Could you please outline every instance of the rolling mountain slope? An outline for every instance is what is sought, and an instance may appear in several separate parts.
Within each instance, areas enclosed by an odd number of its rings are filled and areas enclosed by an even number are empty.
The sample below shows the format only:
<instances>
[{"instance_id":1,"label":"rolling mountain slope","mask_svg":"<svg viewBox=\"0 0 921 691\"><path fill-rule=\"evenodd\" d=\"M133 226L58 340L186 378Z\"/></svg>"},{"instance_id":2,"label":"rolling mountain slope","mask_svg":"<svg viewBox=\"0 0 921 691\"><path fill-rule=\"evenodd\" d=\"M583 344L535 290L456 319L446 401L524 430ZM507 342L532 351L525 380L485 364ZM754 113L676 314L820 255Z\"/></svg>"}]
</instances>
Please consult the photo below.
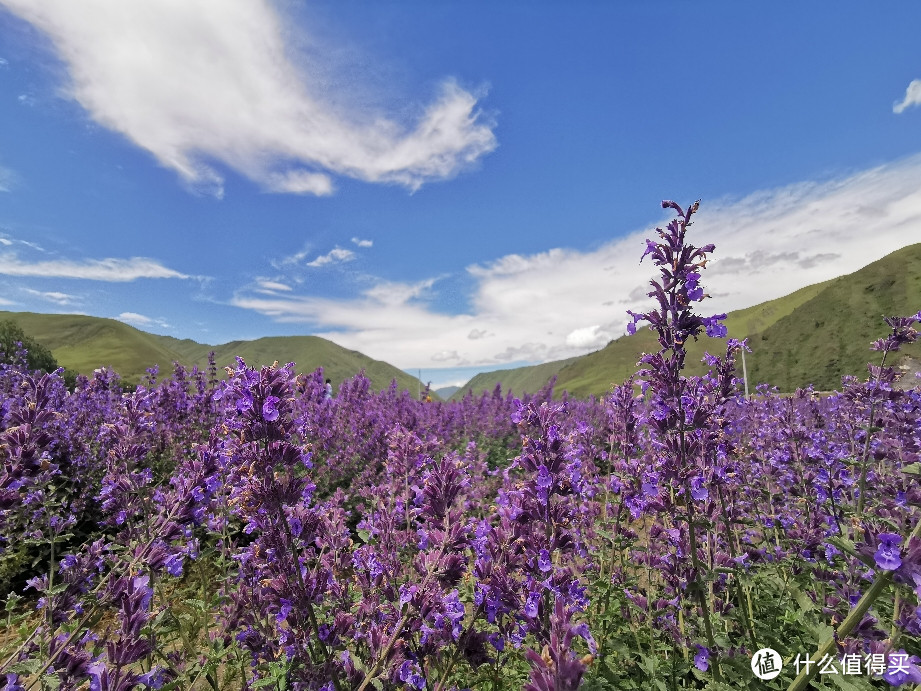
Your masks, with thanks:
<instances>
[{"instance_id":1,"label":"rolling mountain slope","mask_svg":"<svg viewBox=\"0 0 921 691\"><path fill-rule=\"evenodd\" d=\"M811 383L819 390L838 389L844 374L866 377L866 362L877 358L869 349L870 342L885 335L888 328L882 320L883 316L915 314L921 307L921 244L915 244L893 253L851 274L803 288L784 297L730 313L725 321L730 338L748 338L752 351L746 358L751 390L758 383L771 383L786 392ZM654 333L643 327L634 336L624 336L610 343L603 349L578 358L511 370L483 373L472 379L462 391L492 390L498 382L517 393L537 391L556 373L556 394L566 391L575 396L602 395L637 370L637 361L643 352L653 352L659 349ZM720 355L725 349L724 341L704 336L688 344L687 374L702 374L704 369L701 359L705 350ZM921 361L921 343L905 349L903 356ZM700 312L710 313L705 302L700 304Z\"/></svg>"},{"instance_id":2,"label":"rolling mountain slope","mask_svg":"<svg viewBox=\"0 0 921 691\"><path fill-rule=\"evenodd\" d=\"M553 361L537 365L482 373L476 375L462 387L451 396L451 400L460 400L470 392L477 396L484 391L492 392L497 384L501 384L503 392L511 391L517 394L532 393L541 389L553 376L558 374L563 368L575 362L578 358L570 358L565 360Z\"/></svg>"},{"instance_id":3,"label":"rolling mountain slope","mask_svg":"<svg viewBox=\"0 0 921 691\"><path fill-rule=\"evenodd\" d=\"M80 315L64 315L0 312L0 319L11 319L33 338L50 349L60 365L80 373L89 374L98 367L109 366L119 373L126 382L137 382L143 377L147 368L156 363L162 368L169 368L173 360L184 361L180 354L154 337L119 321Z\"/></svg>"},{"instance_id":4,"label":"rolling mountain slope","mask_svg":"<svg viewBox=\"0 0 921 691\"><path fill-rule=\"evenodd\" d=\"M576 396L600 395L609 390L612 384L621 382L637 370L637 362L643 352L656 352L660 347L654 333L649 328L643 328L634 335L619 338L600 351L579 358L572 364L559 372L556 389L561 392L565 390ZM756 334L787 316L822 292L831 282L826 282L804 288L781 298L730 313L725 321L729 337L740 339ZM702 360L705 351L717 355L725 353L725 340L714 339L702 334L697 341L690 340L687 347L686 374L702 374L705 370ZM709 314L705 300L701 308L702 313Z\"/></svg>"},{"instance_id":5,"label":"rolling mountain slope","mask_svg":"<svg viewBox=\"0 0 921 691\"><path fill-rule=\"evenodd\" d=\"M753 352L748 362L751 381L769 382L787 391L810 381L820 390L838 389L843 374L868 377L867 361L879 362L879 354L869 350L870 342L886 335L888 328L883 321L884 316L906 316L921 311L921 243L903 249L867 266L853 274L837 278L821 293L758 334L751 342ZM921 360L921 344L916 343L895 354L896 362L907 356Z\"/></svg>"},{"instance_id":6,"label":"rolling mountain slope","mask_svg":"<svg viewBox=\"0 0 921 691\"><path fill-rule=\"evenodd\" d=\"M276 360L280 363L296 362L298 372L307 372L322 367L335 386L364 369L374 388L385 388L395 378L400 388L415 392L420 385L417 379L394 367L315 336L269 337L251 341L238 341L215 346L146 333L119 321L82 315L63 315L16 312L0 312L0 319L12 319L28 334L50 349L60 365L80 373L88 374L98 367L109 366L119 373L126 382L136 383L143 378L148 368L156 364L164 375L170 372L174 361L187 366L197 365L201 368L206 367L209 353L214 350L218 367L234 364L235 357L239 355L251 366L269 365Z\"/></svg>"}]
</instances>

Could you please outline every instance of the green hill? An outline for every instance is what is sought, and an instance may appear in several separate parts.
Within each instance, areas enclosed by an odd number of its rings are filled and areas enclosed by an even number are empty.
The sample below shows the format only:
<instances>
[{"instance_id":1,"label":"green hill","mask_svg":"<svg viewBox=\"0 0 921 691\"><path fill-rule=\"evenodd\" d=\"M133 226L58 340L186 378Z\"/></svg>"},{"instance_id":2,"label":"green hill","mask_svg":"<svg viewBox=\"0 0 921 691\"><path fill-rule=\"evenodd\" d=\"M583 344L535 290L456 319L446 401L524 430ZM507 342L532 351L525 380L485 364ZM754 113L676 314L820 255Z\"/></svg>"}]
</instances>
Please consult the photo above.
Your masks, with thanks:
<instances>
[{"instance_id":1,"label":"green hill","mask_svg":"<svg viewBox=\"0 0 921 691\"><path fill-rule=\"evenodd\" d=\"M756 382L770 382L786 392L811 381L820 390L838 389L843 374L867 377L867 361L878 361L879 355L868 350L870 342L886 335L888 328L882 321L883 316L907 316L921 310L921 244L916 244L889 255L852 274L835 279L819 294L753 337L751 343L753 352L749 362L750 380ZM916 343L904 349L901 359L907 355L921 360L921 344Z\"/></svg>"},{"instance_id":2,"label":"green hill","mask_svg":"<svg viewBox=\"0 0 921 691\"><path fill-rule=\"evenodd\" d=\"M512 391L517 394L526 393L532 393L541 389L553 376L558 374L564 367L580 359L578 357L544 363L538 365L480 373L475 376L451 396L451 400L460 400L469 393L480 394L484 391L492 392L497 384L501 384L504 392Z\"/></svg>"},{"instance_id":3,"label":"green hill","mask_svg":"<svg viewBox=\"0 0 921 691\"><path fill-rule=\"evenodd\" d=\"M386 363L374 360L356 351L348 350L317 336L266 337L252 341L236 341L216 346L147 333L116 320L80 315L39 314L24 312L0 312L0 320L9 319L15 321L25 333L50 349L60 365L79 373L88 374L98 367L109 366L119 373L126 382L137 383L143 378L148 368L156 364L164 374L171 372L173 361L184 365L206 367L210 351L215 351L216 362L219 367L234 364L236 356L242 356L250 366L295 362L299 372L308 372L320 367L337 384L364 369L375 390L387 387L394 378L399 387L414 392L420 386L417 379Z\"/></svg>"},{"instance_id":4,"label":"green hill","mask_svg":"<svg viewBox=\"0 0 921 691\"><path fill-rule=\"evenodd\" d=\"M838 389L843 375L867 376L866 363L874 357L869 348L870 342L885 335L887 329L882 316L914 314L921 308L921 243L897 251L852 274L803 288L787 296L730 313L725 321L730 338L748 338L752 352L745 357L752 391L757 383L770 383L785 392L812 383L819 390ZM622 336L601 350L581 357L511 370L483 373L473 378L461 392L491 390L497 383L517 393L538 391L555 373L557 394L567 391L574 396L602 395L637 370L637 362L642 353L656 351L659 347L653 332L645 327L632 336ZM687 374L701 374L705 370L701 360L706 349L715 354L724 353L724 341L704 336L688 344ZM914 344L901 355L921 360L921 344Z\"/></svg>"}]
</instances>

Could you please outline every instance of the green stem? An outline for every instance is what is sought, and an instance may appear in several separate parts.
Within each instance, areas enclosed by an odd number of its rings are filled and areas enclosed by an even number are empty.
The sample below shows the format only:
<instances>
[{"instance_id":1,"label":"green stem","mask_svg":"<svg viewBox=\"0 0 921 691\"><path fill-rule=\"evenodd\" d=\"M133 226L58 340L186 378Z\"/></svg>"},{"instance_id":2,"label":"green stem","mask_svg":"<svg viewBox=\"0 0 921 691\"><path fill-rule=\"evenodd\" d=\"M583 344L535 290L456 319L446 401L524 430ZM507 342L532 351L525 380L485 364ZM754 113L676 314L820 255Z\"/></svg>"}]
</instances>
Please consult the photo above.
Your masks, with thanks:
<instances>
[{"instance_id":1,"label":"green stem","mask_svg":"<svg viewBox=\"0 0 921 691\"><path fill-rule=\"evenodd\" d=\"M874 387L871 397L871 404L864 448L861 460L861 471L859 483L859 495L857 509L857 515L858 521L862 516L865 505L866 481L869 467L868 458L871 438L880 377L889 351L884 351L880 366L880 370L879 375L875 378Z\"/></svg>"},{"instance_id":2,"label":"green stem","mask_svg":"<svg viewBox=\"0 0 921 691\"><path fill-rule=\"evenodd\" d=\"M296 574L301 591L307 598L307 610L308 620L326 661L333 685L337 691L341 691L341 685L332 660L332 650L320 639L319 627L312 601L309 596L300 567L300 551L292 532L283 508L280 507L280 518L290 545L294 561L293 568Z\"/></svg>"},{"instance_id":3,"label":"green stem","mask_svg":"<svg viewBox=\"0 0 921 691\"><path fill-rule=\"evenodd\" d=\"M836 642L847 637L850 633L861 621L871 606L879 596L892 581L894 571L883 571L876 578L870 587L836 630L834 635L825 641L811 658L815 665L808 663L789 687L787 691L800 691L806 688L812 678L818 671L818 663L835 648ZM921 537L921 520L919 520L908 540L909 544L913 538Z\"/></svg>"},{"instance_id":4,"label":"green stem","mask_svg":"<svg viewBox=\"0 0 921 691\"><path fill-rule=\"evenodd\" d=\"M696 592L703 620L708 643L714 657L713 677L716 682L721 681L720 669L710 615L710 609L708 604L707 597L700 579L701 573L701 567L697 552L697 541L693 498L690 492L690 487L685 483L685 499L688 510L689 536L690 548L695 575L694 589Z\"/></svg>"}]
</instances>

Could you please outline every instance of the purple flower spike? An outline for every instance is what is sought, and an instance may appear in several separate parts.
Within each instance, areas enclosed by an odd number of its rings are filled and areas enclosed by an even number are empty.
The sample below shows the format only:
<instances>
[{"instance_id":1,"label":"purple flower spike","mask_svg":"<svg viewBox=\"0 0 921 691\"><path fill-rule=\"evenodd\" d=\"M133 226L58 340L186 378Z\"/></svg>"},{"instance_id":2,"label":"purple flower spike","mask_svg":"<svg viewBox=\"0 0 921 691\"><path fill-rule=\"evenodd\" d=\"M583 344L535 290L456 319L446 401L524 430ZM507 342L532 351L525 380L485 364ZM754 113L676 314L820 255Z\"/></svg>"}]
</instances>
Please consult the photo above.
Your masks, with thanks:
<instances>
[{"instance_id":1,"label":"purple flower spike","mask_svg":"<svg viewBox=\"0 0 921 691\"><path fill-rule=\"evenodd\" d=\"M541 549L538 556L538 568L543 572L549 571L553 568L549 553L547 549Z\"/></svg>"},{"instance_id":2,"label":"purple flower spike","mask_svg":"<svg viewBox=\"0 0 921 691\"><path fill-rule=\"evenodd\" d=\"M898 569L902 563L899 551L899 545L902 539L900 535L889 533L882 533L877 536L879 543L878 548L874 556L877 565L881 570L892 571Z\"/></svg>"}]
</instances>

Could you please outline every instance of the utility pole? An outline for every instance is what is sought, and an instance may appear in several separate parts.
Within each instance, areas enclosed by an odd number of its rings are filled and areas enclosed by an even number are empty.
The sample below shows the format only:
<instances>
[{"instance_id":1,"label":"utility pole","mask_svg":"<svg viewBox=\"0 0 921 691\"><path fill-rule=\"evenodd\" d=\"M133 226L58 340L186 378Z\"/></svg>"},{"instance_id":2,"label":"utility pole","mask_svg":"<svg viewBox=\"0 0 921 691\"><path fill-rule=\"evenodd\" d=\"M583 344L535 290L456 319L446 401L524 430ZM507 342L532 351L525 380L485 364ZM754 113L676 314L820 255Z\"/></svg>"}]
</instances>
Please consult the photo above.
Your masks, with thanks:
<instances>
[{"instance_id":1,"label":"utility pole","mask_svg":"<svg viewBox=\"0 0 921 691\"><path fill-rule=\"evenodd\" d=\"M744 381L745 391L745 395L746 399L749 399L749 389L748 384L746 363L745 356L745 346L742 346L741 350L742 356L743 377Z\"/></svg>"}]
</instances>

